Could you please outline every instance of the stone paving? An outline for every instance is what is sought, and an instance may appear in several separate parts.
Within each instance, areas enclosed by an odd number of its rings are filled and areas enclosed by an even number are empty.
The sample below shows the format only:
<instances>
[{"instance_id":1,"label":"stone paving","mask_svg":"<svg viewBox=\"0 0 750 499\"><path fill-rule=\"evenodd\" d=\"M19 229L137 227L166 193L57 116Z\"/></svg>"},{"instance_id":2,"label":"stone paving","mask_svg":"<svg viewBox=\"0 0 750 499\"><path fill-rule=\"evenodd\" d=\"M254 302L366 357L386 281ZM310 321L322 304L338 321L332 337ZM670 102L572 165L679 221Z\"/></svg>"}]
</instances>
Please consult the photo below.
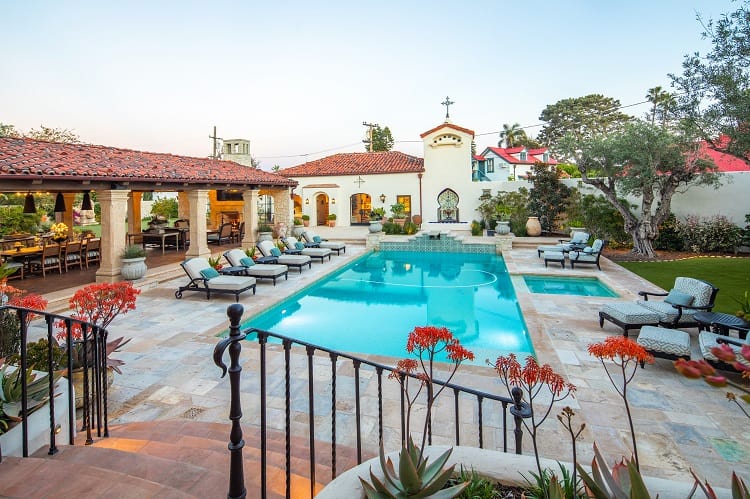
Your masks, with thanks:
<instances>
[{"instance_id":1,"label":"stone paving","mask_svg":"<svg viewBox=\"0 0 750 499\"><path fill-rule=\"evenodd\" d=\"M586 345L621 331L610 323L599 329L597 312L601 305L618 299L636 300L638 291L657 288L608 260L602 258L602 271L587 267L580 269L545 268L534 247L517 247L504 254L539 361L547 363L578 387L577 396L558 405L540 431L540 452L543 456L570 462L570 440L554 416L566 405L570 405L587 427L578 446L580 460L590 462L594 440L611 462L620 455L630 455L630 437L624 407L597 359L588 356ZM221 295L208 300L201 293L186 293L181 301L174 298L174 290L187 279L176 271L171 278L145 286L135 311L120 317L110 327L111 335L134 338L117 357L127 362L110 391L110 424L183 418L209 422L228 422L229 383L210 359L218 335L228 327L226 308L234 302L233 297ZM675 373L671 362L659 359L636 374L629 393L643 472L655 476L690 482L690 467L716 485L728 487L732 470L750 478L750 434L745 416L726 402L722 392L697 381L685 379ZM245 293L239 298L247 317L279 301L362 254L365 247L348 243L347 253L299 274L291 270L288 281L259 281L256 296ZM581 276L596 276L619 294L621 298L606 298L537 294L530 293L523 282L522 274ZM248 342L243 348L243 425L258 425L257 345ZM339 391L336 408L338 441L352 444L352 400L347 397L346 378L353 376L349 365L337 364ZM297 431L306 428L306 360L303 354L293 354L293 426ZM504 390L491 368L462 366L456 382L486 391L504 395ZM283 427L283 383L277 374L270 385L269 423L276 428ZM316 439L330 438L330 400L316 398ZM375 373L362 371L363 409L375 414ZM395 382L384 380L385 413L398 412L398 389ZM316 378L329 379L331 367L329 358L315 356ZM368 416L362 422L363 432L372 442L377 440L376 419ZM436 443L451 443L452 428L435 423ZM500 432L486 430L485 438L487 447L500 445ZM470 428L477 411L462 407L462 424ZM395 426L386 430L386 447L399 444ZM281 366L282 355L269 353L270 373ZM484 422L493 425L498 415L487 413ZM689 330L695 350L697 342L697 330ZM532 452L529 440L525 436L524 453Z\"/></svg>"}]
</instances>

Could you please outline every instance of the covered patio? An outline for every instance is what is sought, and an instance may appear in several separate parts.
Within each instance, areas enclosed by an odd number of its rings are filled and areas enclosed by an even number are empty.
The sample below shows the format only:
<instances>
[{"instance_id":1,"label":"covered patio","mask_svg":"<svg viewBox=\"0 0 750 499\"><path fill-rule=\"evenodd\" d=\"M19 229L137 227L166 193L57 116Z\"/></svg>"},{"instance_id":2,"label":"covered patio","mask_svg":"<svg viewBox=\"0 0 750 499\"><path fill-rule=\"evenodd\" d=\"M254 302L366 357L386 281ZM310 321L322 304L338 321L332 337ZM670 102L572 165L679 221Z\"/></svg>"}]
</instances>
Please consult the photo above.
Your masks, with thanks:
<instances>
[{"instance_id":1,"label":"covered patio","mask_svg":"<svg viewBox=\"0 0 750 499\"><path fill-rule=\"evenodd\" d=\"M56 214L56 219L73 228L73 204L77 193L93 192L101 210L101 263L95 272L95 282L111 282L120 280L120 255L128 241L128 234L141 233L141 202L143 192L178 192L179 218L190 221L185 240L191 241L187 248L180 247L178 259L210 256L207 238L209 219L217 223L223 222L221 209L232 209L246 222L246 229L240 244L245 247L254 246L259 219L259 197L264 194L272 197L274 208L273 224L278 233L284 233L291 224L291 193L297 182L273 173L227 161L138 151L95 145L55 143L24 138L0 138L0 192L61 193L67 209ZM231 200L225 203L228 208L221 208L224 198Z\"/></svg>"}]
</instances>

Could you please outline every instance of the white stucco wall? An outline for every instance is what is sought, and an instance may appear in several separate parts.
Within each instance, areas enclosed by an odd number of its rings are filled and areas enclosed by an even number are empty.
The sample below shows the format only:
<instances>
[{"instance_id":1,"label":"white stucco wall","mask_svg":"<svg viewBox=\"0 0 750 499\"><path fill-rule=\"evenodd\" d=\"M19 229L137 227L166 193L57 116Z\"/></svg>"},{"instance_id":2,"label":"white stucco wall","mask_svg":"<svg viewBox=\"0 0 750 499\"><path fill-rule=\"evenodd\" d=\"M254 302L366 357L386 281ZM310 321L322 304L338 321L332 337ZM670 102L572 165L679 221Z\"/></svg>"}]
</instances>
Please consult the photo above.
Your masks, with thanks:
<instances>
[{"instance_id":1,"label":"white stucco wall","mask_svg":"<svg viewBox=\"0 0 750 499\"><path fill-rule=\"evenodd\" d=\"M459 221L469 222L476 217L476 205L474 201L478 198L477 189L473 185L479 182L471 182L471 143L473 136L465 132L448 127L441 127L423 138L425 173L423 179L423 221L428 222L437 221L438 206L437 197L444 189L449 188L455 191L459 197ZM439 141L440 137L448 134L459 137L461 142L448 140ZM481 195L481 188L478 191Z\"/></svg>"},{"instance_id":2,"label":"white stucco wall","mask_svg":"<svg viewBox=\"0 0 750 499\"><path fill-rule=\"evenodd\" d=\"M294 177L299 183L294 192L302 197L302 213L310 216L310 226L318 225L315 200L319 194L326 194L329 198L337 200L335 204L329 203L329 213L335 213L337 217L336 226L351 226L351 206L350 197L355 194L362 193L369 194L372 199L372 208L385 208L386 215L390 215L390 206L395 203L397 195L412 195L412 214L417 214L419 210L419 181L417 173L405 173L401 174L357 175L334 176ZM380 199L380 194L385 194L386 198L384 204ZM364 181L360 185L359 178ZM305 203L309 199L309 204Z\"/></svg>"}]
</instances>

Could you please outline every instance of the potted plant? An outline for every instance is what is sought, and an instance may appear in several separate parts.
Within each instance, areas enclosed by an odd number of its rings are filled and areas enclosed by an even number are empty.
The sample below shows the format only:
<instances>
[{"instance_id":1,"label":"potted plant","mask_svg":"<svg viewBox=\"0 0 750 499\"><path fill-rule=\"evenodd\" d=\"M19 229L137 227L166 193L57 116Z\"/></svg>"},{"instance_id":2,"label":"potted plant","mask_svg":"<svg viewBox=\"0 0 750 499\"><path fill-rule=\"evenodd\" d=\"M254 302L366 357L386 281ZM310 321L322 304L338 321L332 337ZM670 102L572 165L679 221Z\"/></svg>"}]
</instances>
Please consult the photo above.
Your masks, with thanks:
<instances>
[{"instance_id":1,"label":"potted plant","mask_svg":"<svg viewBox=\"0 0 750 499\"><path fill-rule=\"evenodd\" d=\"M245 250L244 250L246 255L254 260L255 260L259 259L256 253L256 247L254 246Z\"/></svg>"},{"instance_id":2,"label":"potted plant","mask_svg":"<svg viewBox=\"0 0 750 499\"><path fill-rule=\"evenodd\" d=\"M396 203L390 206L393 222L402 226L406 220L406 215L405 208L404 204L400 203Z\"/></svg>"},{"instance_id":3,"label":"potted plant","mask_svg":"<svg viewBox=\"0 0 750 499\"><path fill-rule=\"evenodd\" d=\"M146 253L142 247L137 245L127 245L124 249L121 255L122 263L121 274L123 278L131 281L142 278L148 269L145 263Z\"/></svg>"},{"instance_id":4,"label":"potted plant","mask_svg":"<svg viewBox=\"0 0 750 499\"><path fill-rule=\"evenodd\" d=\"M52 239L59 243L67 240L68 236L68 226L64 223L61 222L54 224L49 228L52 233Z\"/></svg>"},{"instance_id":5,"label":"potted plant","mask_svg":"<svg viewBox=\"0 0 750 499\"><path fill-rule=\"evenodd\" d=\"M223 266L220 262L222 257L218 256L216 257L208 257L208 262L211 267L216 270L221 270Z\"/></svg>"},{"instance_id":6,"label":"potted plant","mask_svg":"<svg viewBox=\"0 0 750 499\"><path fill-rule=\"evenodd\" d=\"M382 231L382 219L385 215L385 211L383 207L374 209L370 212L369 221L369 233L377 233Z\"/></svg>"},{"instance_id":7,"label":"potted plant","mask_svg":"<svg viewBox=\"0 0 750 499\"><path fill-rule=\"evenodd\" d=\"M273 240L273 227L264 223L259 225L257 230L258 232L258 241Z\"/></svg>"},{"instance_id":8,"label":"potted plant","mask_svg":"<svg viewBox=\"0 0 750 499\"><path fill-rule=\"evenodd\" d=\"M310 219L309 215L303 214L301 218L302 218L303 226L305 227L309 227L309 223Z\"/></svg>"},{"instance_id":9,"label":"potted plant","mask_svg":"<svg viewBox=\"0 0 750 499\"><path fill-rule=\"evenodd\" d=\"M332 213L327 216L327 222L329 227L333 227L335 226L335 222L337 217L336 214L335 214Z\"/></svg>"}]
</instances>

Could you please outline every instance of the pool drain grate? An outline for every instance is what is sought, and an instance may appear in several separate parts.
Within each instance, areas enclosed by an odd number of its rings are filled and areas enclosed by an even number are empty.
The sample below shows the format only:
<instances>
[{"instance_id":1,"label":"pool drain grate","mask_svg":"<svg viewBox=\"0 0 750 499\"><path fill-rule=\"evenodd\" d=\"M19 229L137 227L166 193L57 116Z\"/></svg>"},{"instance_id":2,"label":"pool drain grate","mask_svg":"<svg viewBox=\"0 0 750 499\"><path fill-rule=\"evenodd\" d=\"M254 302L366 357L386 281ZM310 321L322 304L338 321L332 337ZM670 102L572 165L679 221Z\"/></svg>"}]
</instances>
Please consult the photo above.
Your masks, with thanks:
<instances>
[{"instance_id":1,"label":"pool drain grate","mask_svg":"<svg viewBox=\"0 0 750 499\"><path fill-rule=\"evenodd\" d=\"M182 417L186 419L194 419L202 413L206 410L204 408L196 407L192 407L185 411L182 415Z\"/></svg>"}]
</instances>

